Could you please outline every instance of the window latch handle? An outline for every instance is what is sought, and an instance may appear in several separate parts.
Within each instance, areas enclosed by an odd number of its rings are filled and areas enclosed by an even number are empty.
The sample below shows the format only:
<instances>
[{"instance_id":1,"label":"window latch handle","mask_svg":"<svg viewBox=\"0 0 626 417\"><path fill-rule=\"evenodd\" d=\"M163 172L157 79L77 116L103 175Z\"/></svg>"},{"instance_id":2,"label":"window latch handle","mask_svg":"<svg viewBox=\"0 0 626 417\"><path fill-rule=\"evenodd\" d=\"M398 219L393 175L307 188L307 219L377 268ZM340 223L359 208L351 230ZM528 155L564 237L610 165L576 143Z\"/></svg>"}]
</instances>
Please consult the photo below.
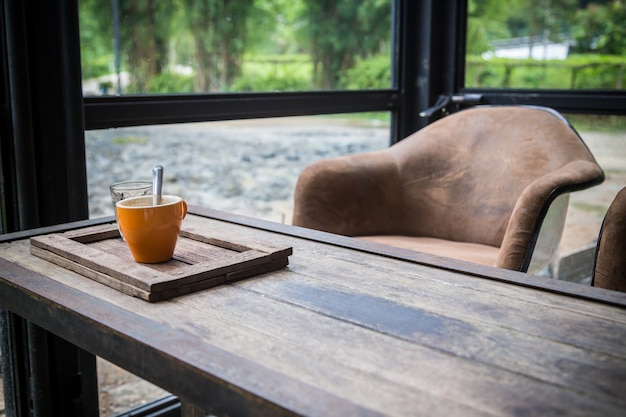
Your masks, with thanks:
<instances>
[{"instance_id":1,"label":"window latch handle","mask_svg":"<svg viewBox=\"0 0 626 417\"><path fill-rule=\"evenodd\" d=\"M480 94L471 93L473 94L447 95L440 95L435 104L427 109L420 112L419 116L423 118L429 118L435 115L446 116L452 112L457 110L462 106L471 106L481 104L483 100L483 96Z\"/></svg>"},{"instance_id":2,"label":"window latch handle","mask_svg":"<svg viewBox=\"0 0 626 417\"><path fill-rule=\"evenodd\" d=\"M440 113L445 116L448 112L447 107L450 104L452 96L448 95L440 95L434 105L420 112L419 116L423 118L429 118L438 113Z\"/></svg>"}]
</instances>

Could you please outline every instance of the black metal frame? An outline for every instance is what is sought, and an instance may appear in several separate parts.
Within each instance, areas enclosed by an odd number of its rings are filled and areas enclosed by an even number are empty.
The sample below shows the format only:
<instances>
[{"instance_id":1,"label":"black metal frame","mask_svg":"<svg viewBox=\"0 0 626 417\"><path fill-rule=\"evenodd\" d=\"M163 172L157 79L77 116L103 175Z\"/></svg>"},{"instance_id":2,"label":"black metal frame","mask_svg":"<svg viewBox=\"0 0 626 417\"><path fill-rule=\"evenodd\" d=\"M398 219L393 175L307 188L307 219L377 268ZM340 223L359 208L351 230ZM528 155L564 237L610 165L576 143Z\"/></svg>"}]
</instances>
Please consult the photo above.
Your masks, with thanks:
<instances>
[{"instance_id":1,"label":"black metal frame","mask_svg":"<svg viewBox=\"0 0 626 417\"><path fill-rule=\"evenodd\" d=\"M626 115L626 91L564 90L535 90L513 89L505 90L483 89L459 89L462 94L478 94L482 96L482 103L487 104L514 105L522 104L542 106L553 108L561 113L570 113L604 115Z\"/></svg>"},{"instance_id":2,"label":"black metal frame","mask_svg":"<svg viewBox=\"0 0 626 417\"><path fill-rule=\"evenodd\" d=\"M3 211L3 232L56 224L88 217L88 208L78 22L77 1L37 1L3 0L2 5L2 76L1 151ZM8 416L90 416L98 414L96 360L94 356L37 326L3 309L1 314L2 374L6 381L4 393Z\"/></svg>"},{"instance_id":3,"label":"black metal frame","mask_svg":"<svg viewBox=\"0 0 626 417\"><path fill-rule=\"evenodd\" d=\"M531 104L551 107L563 113L626 114L626 92L468 89L463 88L467 0L392 0L393 64L392 89L370 91L328 91L293 93L207 94L165 96L131 96L82 99L81 91L80 54L78 33L78 0L0 0L0 101L0 169L1 180L0 197L4 219L0 232L5 233L88 218L84 130L137 125L371 111L388 111L392 113L391 142L397 142L442 115L436 110L427 117L419 117L420 113L437 102L461 106L469 100L470 104ZM42 415L91 416L97 412L97 393L95 389L95 360L93 356L8 312L2 311L3 373L8 416ZM50 409L33 409L31 401L37 398ZM33 371L34 380L28 380Z\"/></svg>"},{"instance_id":4,"label":"black metal frame","mask_svg":"<svg viewBox=\"0 0 626 417\"><path fill-rule=\"evenodd\" d=\"M84 99L86 129L94 129L140 125L257 118L362 112L395 111L400 108L400 93L394 90L376 90L372 91L338 91L298 93L264 93L167 95L104 97L88 97Z\"/></svg>"}]
</instances>

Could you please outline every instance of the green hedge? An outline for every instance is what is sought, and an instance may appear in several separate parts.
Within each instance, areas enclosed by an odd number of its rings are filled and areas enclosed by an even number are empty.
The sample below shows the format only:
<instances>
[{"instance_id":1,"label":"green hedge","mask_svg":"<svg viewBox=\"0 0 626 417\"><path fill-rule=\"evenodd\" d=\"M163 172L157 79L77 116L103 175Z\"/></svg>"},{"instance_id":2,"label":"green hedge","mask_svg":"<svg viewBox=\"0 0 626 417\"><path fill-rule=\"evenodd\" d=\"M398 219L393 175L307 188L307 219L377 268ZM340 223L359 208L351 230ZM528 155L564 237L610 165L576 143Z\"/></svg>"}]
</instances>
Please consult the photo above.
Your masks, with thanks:
<instances>
[{"instance_id":1,"label":"green hedge","mask_svg":"<svg viewBox=\"0 0 626 417\"><path fill-rule=\"evenodd\" d=\"M484 88L559 89L623 89L626 85L626 57L594 55L572 55L565 60L549 60L545 61L504 59L500 58L484 59L478 56L469 56L466 60L466 87ZM313 81L313 64L307 55L284 55L251 57L245 59L241 74L228 90L233 92L254 91L304 91L314 89ZM374 57L358 59L353 67L339 75L339 89L382 89L390 87L391 73L390 57L385 53ZM193 92L193 76L166 72L146 82L146 91L154 93ZM131 85L126 93L136 92Z\"/></svg>"},{"instance_id":2,"label":"green hedge","mask_svg":"<svg viewBox=\"0 0 626 417\"><path fill-rule=\"evenodd\" d=\"M544 61L495 58L486 60L480 57L468 57L466 61L467 70L465 83L467 87L507 88L528 88L567 89L623 89L626 85L626 57L594 55L571 55L565 60L548 60Z\"/></svg>"}]
</instances>

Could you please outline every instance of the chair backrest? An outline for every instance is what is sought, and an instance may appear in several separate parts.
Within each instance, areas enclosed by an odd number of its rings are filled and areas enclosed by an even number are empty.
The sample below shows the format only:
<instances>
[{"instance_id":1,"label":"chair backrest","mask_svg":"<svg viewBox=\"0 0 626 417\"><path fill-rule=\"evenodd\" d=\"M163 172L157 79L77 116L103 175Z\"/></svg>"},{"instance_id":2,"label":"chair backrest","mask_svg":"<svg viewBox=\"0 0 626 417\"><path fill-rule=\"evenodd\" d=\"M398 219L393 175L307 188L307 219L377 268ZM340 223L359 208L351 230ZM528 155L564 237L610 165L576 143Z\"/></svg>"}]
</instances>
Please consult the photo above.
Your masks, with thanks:
<instances>
[{"instance_id":1,"label":"chair backrest","mask_svg":"<svg viewBox=\"0 0 626 417\"><path fill-rule=\"evenodd\" d=\"M593 268L592 285L597 287L626 292L626 187L624 187L618 193L610 205L603 221L596 247L595 263Z\"/></svg>"},{"instance_id":2,"label":"chair backrest","mask_svg":"<svg viewBox=\"0 0 626 417\"><path fill-rule=\"evenodd\" d=\"M478 106L448 116L429 125L386 150L395 159L399 172L404 204L403 222L408 234L484 244L500 247L516 204L531 184L571 163L592 163L602 173L593 156L579 136L565 119L551 109L525 106ZM420 217L413 215L419 206Z\"/></svg>"},{"instance_id":3,"label":"chair backrest","mask_svg":"<svg viewBox=\"0 0 626 417\"><path fill-rule=\"evenodd\" d=\"M300 175L294 194L294 225L351 236L402 236L410 238L436 238L441 240L484 245L499 248L494 266L526 272L536 273L544 268L557 251L565 221L569 192L584 189L604 181L604 172L580 137L564 118L552 109L528 106L478 106L451 115L437 121L384 150L320 160L306 167ZM542 259L533 256L536 247Z\"/></svg>"}]
</instances>

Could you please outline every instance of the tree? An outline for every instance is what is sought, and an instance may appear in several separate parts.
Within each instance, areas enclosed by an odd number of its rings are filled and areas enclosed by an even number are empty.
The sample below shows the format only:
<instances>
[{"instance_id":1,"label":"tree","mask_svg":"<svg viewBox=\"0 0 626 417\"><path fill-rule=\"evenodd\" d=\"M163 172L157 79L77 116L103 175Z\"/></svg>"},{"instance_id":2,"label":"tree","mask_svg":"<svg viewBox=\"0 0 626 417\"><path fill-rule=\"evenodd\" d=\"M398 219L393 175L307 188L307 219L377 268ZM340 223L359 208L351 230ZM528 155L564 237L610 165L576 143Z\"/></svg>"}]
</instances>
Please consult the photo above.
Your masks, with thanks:
<instances>
[{"instance_id":1,"label":"tree","mask_svg":"<svg viewBox=\"0 0 626 417\"><path fill-rule=\"evenodd\" d=\"M112 60L113 56L112 49L112 17L110 1L104 2L101 0L81 0L79 17L81 50L82 70L83 78L94 78L111 73L113 69Z\"/></svg>"},{"instance_id":2,"label":"tree","mask_svg":"<svg viewBox=\"0 0 626 417\"><path fill-rule=\"evenodd\" d=\"M122 60L121 66L129 73L134 92L145 92L148 81L163 72L168 67L168 44L173 34L172 28L175 21L176 1L139 0L81 0L79 6L81 46L81 52L83 59L83 72L85 77L100 76L114 71L114 26L118 26L120 39L119 52ZM115 23L113 9L119 6L119 21Z\"/></svg>"},{"instance_id":3,"label":"tree","mask_svg":"<svg viewBox=\"0 0 626 417\"><path fill-rule=\"evenodd\" d=\"M317 87L324 89L333 89L338 86L341 74L353 66L357 57L364 58L386 47L389 52L388 43L390 36L390 21L391 9L389 0L304 0L303 16L306 20L305 31L311 46L311 54L314 66L314 82Z\"/></svg>"},{"instance_id":4,"label":"tree","mask_svg":"<svg viewBox=\"0 0 626 417\"><path fill-rule=\"evenodd\" d=\"M612 0L600 5L599 2L590 2L585 9L580 10L577 16L578 23L575 34L576 46L576 50L580 52L589 52L613 55L622 55L626 54L626 27L624 23L626 20L626 1L622 0Z\"/></svg>"},{"instance_id":5,"label":"tree","mask_svg":"<svg viewBox=\"0 0 626 417\"><path fill-rule=\"evenodd\" d=\"M183 0L186 20L194 41L195 73L195 91L220 91L232 83L241 71L241 60L245 49L246 29L246 20L254 0Z\"/></svg>"},{"instance_id":6,"label":"tree","mask_svg":"<svg viewBox=\"0 0 626 417\"><path fill-rule=\"evenodd\" d=\"M307 41L302 38L302 33L297 29L303 25L303 5L301 0L255 0L253 8L248 16L247 25L246 53L261 54L295 54L304 52L303 44Z\"/></svg>"},{"instance_id":7,"label":"tree","mask_svg":"<svg viewBox=\"0 0 626 417\"><path fill-rule=\"evenodd\" d=\"M529 25L529 37L530 41L529 58L531 58L533 53L533 47L536 39L549 40L558 40L562 32L569 29L577 8L579 0L528 0L528 5L525 10Z\"/></svg>"},{"instance_id":8,"label":"tree","mask_svg":"<svg viewBox=\"0 0 626 417\"><path fill-rule=\"evenodd\" d=\"M490 50L489 40L494 39L502 39L511 37L507 27L508 17L515 8L514 2L510 3L499 0L469 0L468 5L468 28L466 48L467 53L477 55ZM502 18L505 15L506 19Z\"/></svg>"},{"instance_id":9,"label":"tree","mask_svg":"<svg viewBox=\"0 0 626 417\"><path fill-rule=\"evenodd\" d=\"M167 67L168 53L168 43L172 33L171 24L175 9L175 3L171 1L143 0L119 1L121 22L120 26L122 50L127 63L127 67L136 92L145 92L148 80L157 76Z\"/></svg>"}]
</instances>

